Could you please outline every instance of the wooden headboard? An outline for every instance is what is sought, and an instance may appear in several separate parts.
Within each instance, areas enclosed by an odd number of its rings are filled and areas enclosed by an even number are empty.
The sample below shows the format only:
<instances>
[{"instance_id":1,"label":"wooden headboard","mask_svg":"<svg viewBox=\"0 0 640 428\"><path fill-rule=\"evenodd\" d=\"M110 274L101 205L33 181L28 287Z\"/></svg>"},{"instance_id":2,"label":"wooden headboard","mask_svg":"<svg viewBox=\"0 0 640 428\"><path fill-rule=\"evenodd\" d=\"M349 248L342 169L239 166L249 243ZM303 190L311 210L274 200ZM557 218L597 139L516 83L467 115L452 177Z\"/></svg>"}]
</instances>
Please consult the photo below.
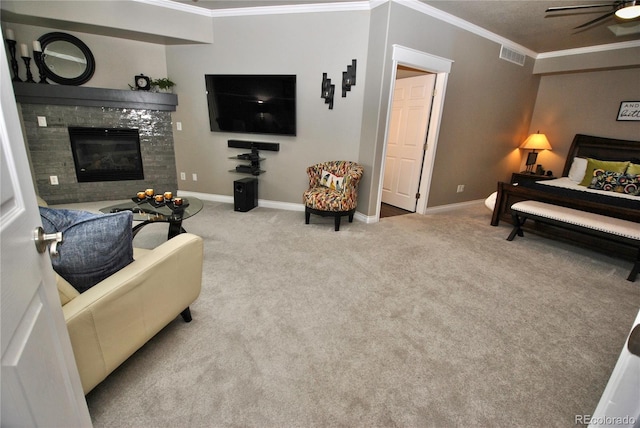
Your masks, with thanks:
<instances>
[{"instance_id":1,"label":"wooden headboard","mask_svg":"<svg viewBox=\"0 0 640 428\"><path fill-rule=\"evenodd\" d=\"M640 141L614 139L580 134L576 134L573 141L567 156L562 176L568 176L569 171L574 157L592 158L601 160L612 161L629 161L640 164Z\"/></svg>"}]
</instances>

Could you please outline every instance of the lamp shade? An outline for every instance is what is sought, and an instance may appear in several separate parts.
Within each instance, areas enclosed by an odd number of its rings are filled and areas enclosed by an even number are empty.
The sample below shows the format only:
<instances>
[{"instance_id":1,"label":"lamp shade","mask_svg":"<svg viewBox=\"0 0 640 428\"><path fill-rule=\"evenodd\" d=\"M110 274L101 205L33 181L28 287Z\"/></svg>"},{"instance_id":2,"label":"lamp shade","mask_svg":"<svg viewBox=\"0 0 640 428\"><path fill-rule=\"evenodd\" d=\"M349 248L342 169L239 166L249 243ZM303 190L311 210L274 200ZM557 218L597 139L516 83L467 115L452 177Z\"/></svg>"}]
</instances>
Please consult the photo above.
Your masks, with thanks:
<instances>
[{"instance_id":1,"label":"lamp shade","mask_svg":"<svg viewBox=\"0 0 640 428\"><path fill-rule=\"evenodd\" d=\"M545 134L536 133L528 136L528 137L520 147L521 149L540 150L553 150Z\"/></svg>"},{"instance_id":2,"label":"lamp shade","mask_svg":"<svg viewBox=\"0 0 640 428\"><path fill-rule=\"evenodd\" d=\"M632 19L636 18L640 16L640 4L639 6L635 0L634 1L630 1L628 5L619 8L615 13L616 16L622 19Z\"/></svg>"}]
</instances>

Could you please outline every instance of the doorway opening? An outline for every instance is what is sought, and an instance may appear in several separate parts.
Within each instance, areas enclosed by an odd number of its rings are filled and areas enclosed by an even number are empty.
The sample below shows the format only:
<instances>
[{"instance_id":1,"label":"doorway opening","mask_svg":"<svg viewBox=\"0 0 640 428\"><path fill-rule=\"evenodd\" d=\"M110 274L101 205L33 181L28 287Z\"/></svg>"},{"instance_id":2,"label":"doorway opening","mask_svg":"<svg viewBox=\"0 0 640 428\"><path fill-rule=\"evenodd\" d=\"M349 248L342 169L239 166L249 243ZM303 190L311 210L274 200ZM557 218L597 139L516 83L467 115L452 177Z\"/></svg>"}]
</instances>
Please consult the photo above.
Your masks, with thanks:
<instances>
[{"instance_id":1,"label":"doorway opening","mask_svg":"<svg viewBox=\"0 0 640 428\"><path fill-rule=\"evenodd\" d=\"M405 210L401 208L391 205L382 202L380 206L380 218L392 217L397 216L414 213L411 211Z\"/></svg>"},{"instance_id":2,"label":"doorway opening","mask_svg":"<svg viewBox=\"0 0 640 428\"><path fill-rule=\"evenodd\" d=\"M426 212L434 162L445 97L446 85L453 61L445 58L440 57L398 45L393 45L392 62L393 66L391 75L390 94L388 102L386 129L382 155L378 189L378 206L376 218L380 218L382 203L389 203L383 200L383 189L391 187L389 182L385 183L385 170L389 168L398 168L397 163L402 163L401 156L396 156L393 152L389 155L389 140L395 137L396 129L392 129L396 124L392 122L394 95L397 83L401 81L397 76L412 73L419 77L425 77L434 79L432 93L430 113L418 113L428 118L422 130L426 136L422 140L424 144L421 155L414 155L415 159L421 156L422 160L411 166L417 175L413 188L417 187L417 192L412 194L407 191L403 192L414 198L404 210L421 214ZM406 190L410 186L403 184ZM409 165L406 161L404 166Z\"/></svg>"},{"instance_id":3,"label":"doorway opening","mask_svg":"<svg viewBox=\"0 0 640 428\"><path fill-rule=\"evenodd\" d=\"M436 78L436 74L399 64L396 68L396 77L392 95L392 104L386 142L386 151L380 214L380 218L416 212L419 195L419 189L427 143L427 138Z\"/></svg>"}]
</instances>

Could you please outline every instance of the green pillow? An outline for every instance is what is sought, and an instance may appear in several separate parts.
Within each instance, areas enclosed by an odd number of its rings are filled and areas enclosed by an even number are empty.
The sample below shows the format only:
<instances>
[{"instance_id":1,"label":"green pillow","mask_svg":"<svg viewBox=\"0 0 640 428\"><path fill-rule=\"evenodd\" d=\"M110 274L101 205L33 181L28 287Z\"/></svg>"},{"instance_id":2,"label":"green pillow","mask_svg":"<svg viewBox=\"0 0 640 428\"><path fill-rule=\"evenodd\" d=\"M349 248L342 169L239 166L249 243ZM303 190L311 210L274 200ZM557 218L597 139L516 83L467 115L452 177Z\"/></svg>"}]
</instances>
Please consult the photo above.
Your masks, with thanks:
<instances>
[{"instance_id":1,"label":"green pillow","mask_svg":"<svg viewBox=\"0 0 640 428\"><path fill-rule=\"evenodd\" d=\"M598 169L615 172L621 173L625 172L630 162L628 161L623 162L611 161L603 161L591 158L587 158L587 166L583 180L580 183L581 186L589 186L594 177L594 171Z\"/></svg>"},{"instance_id":2,"label":"green pillow","mask_svg":"<svg viewBox=\"0 0 640 428\"><path fill-rule=\"evenodd\" d=\"M640 164L638 164L630 163L627 169L626 174L629 175L640 175Z\"/></svg>"}]
</instances>

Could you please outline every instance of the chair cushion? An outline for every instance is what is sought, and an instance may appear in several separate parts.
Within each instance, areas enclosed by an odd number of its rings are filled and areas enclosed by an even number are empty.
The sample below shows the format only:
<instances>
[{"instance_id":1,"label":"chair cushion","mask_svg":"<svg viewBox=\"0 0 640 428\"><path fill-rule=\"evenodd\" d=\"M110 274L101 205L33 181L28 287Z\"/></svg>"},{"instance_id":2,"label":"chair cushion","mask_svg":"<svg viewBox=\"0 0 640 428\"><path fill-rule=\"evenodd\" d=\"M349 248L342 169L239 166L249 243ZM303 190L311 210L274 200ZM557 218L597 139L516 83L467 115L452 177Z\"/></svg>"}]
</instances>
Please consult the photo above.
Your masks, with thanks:
<instances>
[{"instance_id":1,"label":"chair cushion","mask_svg":"<svg viewBox=\"0 0 640 428\"><path fill-rule=\"evenodd\" d=\"M348 211L356 207L357 201L354 194L346 194L342 192L325 187L314 187L316 188L311 188L304 192L303 199L306 207L323 211L331 211L335 212L344 211Z\"/></svg>"},{"instance_id":2,"label":"chair cushion","mask_svg":"<svg viewBox=\"0 0 640 428\"><path fill-rule=\"evenodd\" d=\"M55 271L81 293L124 267L133 261L132 230L132 212L126 211L110 214L96 214L83 211L39 207L45 233L63 232L63 242L58 244L59 256L52 258L52 264Z\"/></svg>"}]
</instances>

